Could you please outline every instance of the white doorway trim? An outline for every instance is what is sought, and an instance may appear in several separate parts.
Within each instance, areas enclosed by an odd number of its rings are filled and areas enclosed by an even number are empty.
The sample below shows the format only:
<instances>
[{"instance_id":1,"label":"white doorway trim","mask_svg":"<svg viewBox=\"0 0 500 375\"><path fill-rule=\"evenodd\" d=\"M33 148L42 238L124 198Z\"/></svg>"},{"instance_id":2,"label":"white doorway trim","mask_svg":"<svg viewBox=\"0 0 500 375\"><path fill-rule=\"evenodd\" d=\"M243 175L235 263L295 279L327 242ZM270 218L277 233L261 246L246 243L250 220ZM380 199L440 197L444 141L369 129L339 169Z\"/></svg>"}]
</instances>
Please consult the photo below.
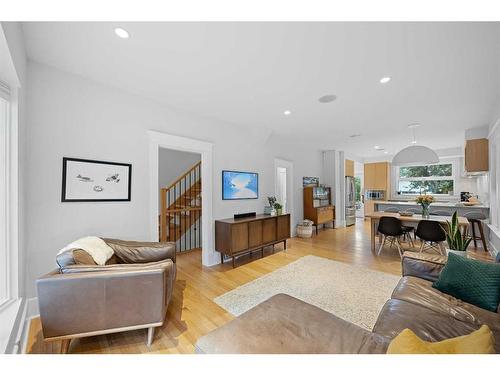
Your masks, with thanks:
<instances>
[{"instance_id":1,"label":"white doorway trim","mask_svg":"<svg viewBox=\"0 0 500 375\"><path fill-rule=\"evenodd\" d=\"M286 168L287 172L286 190L287 198L288 213L290 213L290 233L294 236L294 230L295 226L294 219L294 181L293 162L284 159L274 158L274 168L273 172L274 176L275 194L278 190L277 168L280 167Z\"/></svg>"},{"instance_id":2,"label":"white doorway trim","mask_svg":"<svg viewBox=\"0 0 500 375\"><path fill-rule=\"evenodd\" d=\"M159 236L157 219L158 215L159 196L158 191L159 184L158 180L159 166L159 148L165 148L201 154L201 172L202 194L202 264L205 266L211 266L220 263L220 259L214 248L212 199L213 193L213 145L212 143L150 130L148 133L149 137L150 175L150 231L151 241L158 241Z\"/></svg>"}]
</instances>

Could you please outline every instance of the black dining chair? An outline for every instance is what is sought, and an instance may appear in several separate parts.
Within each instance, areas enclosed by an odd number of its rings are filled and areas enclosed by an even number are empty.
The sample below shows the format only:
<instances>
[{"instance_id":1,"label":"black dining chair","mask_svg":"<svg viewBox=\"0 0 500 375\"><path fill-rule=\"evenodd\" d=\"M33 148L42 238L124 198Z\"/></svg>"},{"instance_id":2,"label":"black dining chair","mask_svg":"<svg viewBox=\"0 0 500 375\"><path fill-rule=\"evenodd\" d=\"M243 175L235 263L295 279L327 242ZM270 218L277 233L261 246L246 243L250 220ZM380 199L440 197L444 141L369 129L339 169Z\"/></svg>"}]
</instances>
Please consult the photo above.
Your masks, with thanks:
<instances>
[{"instance_id":1,"label":"black dining chair","mask_svg":"<svg viewBox=\"0 0 500 375\"><path fill-rule=\"evenodd\" d=\"M407 240L412 247L414 246L413 240L411 236L411 234L415 229L415 227L411 226L402 225L403 233L402 238L403 242ZM400 208L392 206L385 208L383 212L394 213L398 213L402 210Z\"/></svg>"},{"instance_id":2,"label":"black dining chair","mask_svg":"<svg viewBox=\"0 0 500 375\"><path fill-rule=\"evenodd\" d=\"M418 224L416 231L416 235L421 241L420 252L423 252L426 248L425 246L427 245L427 249L432 249L438 251L441 255L446 255L444 249L443 242L446 241L446 234L443 228L439 222L431 220L421 220Z\"/></svg>"},{"instance_id":3,"label":"black dining chair","mask_svg":"<svg viewBox=\"0 0 500 375\"><path fill-rule=\"evenodd\" d=\"M378 227L378 231L382 236L381 243L377 255L381 255L380 254L385 243L388 238L392 238L393 240L391 244L395 243L399 253L400 257L402 257L402 253L400 241L399 239L404 233L400 220L394 217L386 216L382 216L379 221Z\"/></svg>"}]
</instances>

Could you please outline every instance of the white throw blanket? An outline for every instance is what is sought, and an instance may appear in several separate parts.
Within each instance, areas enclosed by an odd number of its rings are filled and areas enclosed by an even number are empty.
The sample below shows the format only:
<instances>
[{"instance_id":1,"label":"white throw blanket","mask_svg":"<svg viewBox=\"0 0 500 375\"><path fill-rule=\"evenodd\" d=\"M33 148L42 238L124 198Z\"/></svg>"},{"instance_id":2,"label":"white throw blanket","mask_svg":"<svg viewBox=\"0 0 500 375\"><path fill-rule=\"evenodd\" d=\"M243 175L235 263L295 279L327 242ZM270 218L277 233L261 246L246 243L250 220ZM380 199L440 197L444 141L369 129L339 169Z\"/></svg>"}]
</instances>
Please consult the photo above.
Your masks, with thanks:
<instances>
[{"instance_id":1,"label":"white throw blanket","mask_svg":"<svg viewBox=\"0 0 500 375\"><path fill-rule=\"evenodd\" d=\"M69 244L59 251L57 255L59 255L67 251L71 251L77 249L81 249L87 252L94 260L98 265L104 265L112 257L114 253L113 249L106 244L101 238L93 236L89 236L87 237L81 238Z\"/></svg>"}]
</instances>

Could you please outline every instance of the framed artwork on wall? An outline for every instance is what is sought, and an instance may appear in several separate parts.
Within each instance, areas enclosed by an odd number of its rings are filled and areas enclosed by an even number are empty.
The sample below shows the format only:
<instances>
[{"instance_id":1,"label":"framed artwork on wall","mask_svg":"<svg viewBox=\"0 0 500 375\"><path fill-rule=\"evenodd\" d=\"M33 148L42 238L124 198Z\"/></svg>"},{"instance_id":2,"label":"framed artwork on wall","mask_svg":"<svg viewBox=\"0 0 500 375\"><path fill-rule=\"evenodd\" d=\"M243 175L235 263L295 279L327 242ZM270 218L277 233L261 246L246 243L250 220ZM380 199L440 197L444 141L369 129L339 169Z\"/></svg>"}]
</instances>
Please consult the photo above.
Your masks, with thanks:
<instances>
[{"instance_id":1,"label":"framed artwork on wall","mask_svg":"<svg viewBox=\"0 0 500 375\"><path fill-rule=\"evenodd\" d=\"M61 202L96 202L127 201L131 201L131 179L132 165L128 164L84 159L69 158L63 157L62 184L62 191Z\"/></svg>"},{"instance_id":2,"label":"framed artwork on wall","mask_svg":"<svg viewBox=\"0 0 500 375\"><path fill-rule=\"evenodd\" d=\"M258 173L248 172L232 171L222 170L222 199L225 200L258 199Z\"/></svg>"},{"instance_id":3,"label":"framed artwork on wall","mask_svg":"<svg viewBox=\"0 0 500 375\"><path fill-rule=\"evenodd\" d=\"M303 177L303 187L314 186L319 186L319 178L317 177Z\"/></svg>"}]
</instances>

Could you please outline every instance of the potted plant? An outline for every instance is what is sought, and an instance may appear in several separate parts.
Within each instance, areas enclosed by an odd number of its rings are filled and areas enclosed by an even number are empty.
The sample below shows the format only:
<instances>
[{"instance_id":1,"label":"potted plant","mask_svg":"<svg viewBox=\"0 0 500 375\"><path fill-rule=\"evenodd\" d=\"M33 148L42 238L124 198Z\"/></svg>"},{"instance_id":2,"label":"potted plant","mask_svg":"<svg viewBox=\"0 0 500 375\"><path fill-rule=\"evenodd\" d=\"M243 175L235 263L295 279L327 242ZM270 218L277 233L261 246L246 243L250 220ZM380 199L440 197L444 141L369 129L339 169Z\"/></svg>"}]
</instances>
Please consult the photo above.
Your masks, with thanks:
<instances>
[{"instance_id":1,"label":"potted plant","mask_svg":"<svg viewBox=\"0 0 500 375\"><path fill-rule=\"evenodd\" d=\"M310 220L305 219L307 220L303 220L300 224L297 224L297 236L301 238L308 238L312 237L313 229L312 230L313 222Z\"/></svg>"},{"instance_id":2,"label":"potted plant","mask_svg":"<svg viewBox=\"0 0 500 375\"><path fill-rule=\"evenodd\" d=\"M416 203L420 204L422 207L422 217L425 218L429 218L429 208L430 204L434 201L434 197L431 195L423 194L425 195L420 195L415 199Z\"/></svg>"},{"instance_id":3,"label":"potted plant","mask_svg":"<svg viewBox=\"0 0 500 375\"><path fill-rule=\"evenodd\" d=\"M280 203L276 202L275 202L273 207L274 207L275 210L277 215L281 215L282 214L282 210L283 206Z\"/></svg>"},{"instance_id":4,"label":"potted plant","mask_svg":"<svg viewBox=\"0 0 500 375\"><path fill-rule=\"evenodd\" d=\"M264 213L272 216L276 215L276 211L274 206L277 200L276 197L272 196L268 196L267 199L269 203L269 206L266 206L265 209Z\"/></svg>"},{"instance_id":5,"label":"potted plant","mask_svg":"<svg viewBox=\"0 0 500 375\"><path fill-rule=\"evenodd\" d=\"M460 228L458 224L458 216L456 210L452 216L451 222L447 221L447 225L446 238L448 246L447 252L462 256L466 256L466 250L472 239L473 238L467 238L460 233Z\"/></svg>"}]
</instances>

